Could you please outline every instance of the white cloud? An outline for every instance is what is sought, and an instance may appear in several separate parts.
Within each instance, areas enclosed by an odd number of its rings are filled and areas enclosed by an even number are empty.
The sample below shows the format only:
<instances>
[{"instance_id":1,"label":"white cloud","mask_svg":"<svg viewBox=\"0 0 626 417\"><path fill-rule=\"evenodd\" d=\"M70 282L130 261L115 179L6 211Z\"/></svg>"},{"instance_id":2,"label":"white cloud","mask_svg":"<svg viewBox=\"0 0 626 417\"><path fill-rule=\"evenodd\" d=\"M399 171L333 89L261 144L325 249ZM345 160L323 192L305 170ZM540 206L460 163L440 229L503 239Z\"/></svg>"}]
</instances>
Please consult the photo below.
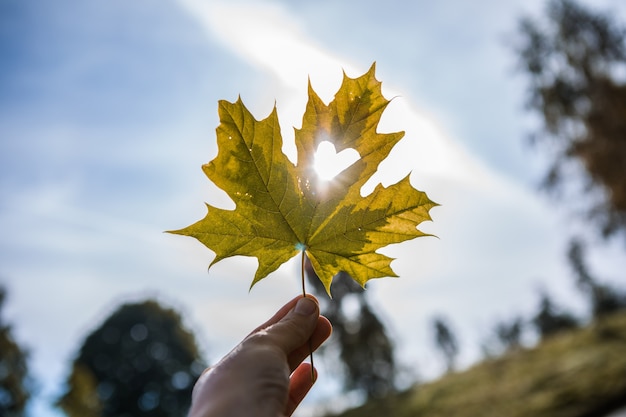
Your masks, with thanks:
<instances>
[{"instance_id":1,"label":"white cloud","mask_svg":"<svg viewBox=\"0 0 626 417\"><path fill-rule=\"evenodd\" d=\"M328 103L341 83L342 71L353 78L367 69L357 70L352 64L332 55L306 36L299 27L297 17L289 14L277 4L248 2L204 2L200 0L180 0L203 25L211 36L215 37L244 60L265 70L279 81L283 88L267 93L276 99L286 144L285 150L292 158L293 147L288 143L292 136L291 125L298 126L307 99L306 80L310 77L313 88ZM475 185L492 183L498 176L488 170L465 150L448 138L443 130L423 113L417 111L401 93L387 89L383 79L383 92L389 98L395 98L385 112L378 131L406 130L406 136L382 165L381 171L387 171L384 176L376 176L375 181L397 180L412 170L420 175L452 177L461 182L471 182Z\"/></svg>"},{"instance_id":2,"label":"white cloud","mask_svg":"<svg viewBox=\"0 0 626 417\"><path fill-rule=\"evenodd\" d=\"M194 0L180 0L209 32L211 36L220 40L243 59L276 75L287 87L306 92L306 86L302 83L310 75L318 88L327 93L331 85L326 83L340 80L341 75L337 70L338 59L333 57L311 41L301 30L296 17L288 14L279 4L251 2L225 2L221 1L209 2ZM351 72L353 68L343 65L346 70Z\"/></svg>"}]
</instances>

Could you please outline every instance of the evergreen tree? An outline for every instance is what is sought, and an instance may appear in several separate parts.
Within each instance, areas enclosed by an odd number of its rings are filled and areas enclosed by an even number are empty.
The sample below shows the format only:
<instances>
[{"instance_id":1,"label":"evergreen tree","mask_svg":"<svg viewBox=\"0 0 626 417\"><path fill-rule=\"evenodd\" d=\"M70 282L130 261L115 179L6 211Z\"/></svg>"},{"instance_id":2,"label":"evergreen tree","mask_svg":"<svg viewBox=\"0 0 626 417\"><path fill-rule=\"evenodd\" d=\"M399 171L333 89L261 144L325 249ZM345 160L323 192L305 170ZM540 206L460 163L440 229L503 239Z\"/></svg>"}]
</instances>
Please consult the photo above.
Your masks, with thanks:
<instances>
[{"instance_id":1,"label":"evergreen tree","mask_svg":"<svg viewBox=\"0 0 626 417\"><path fill-rule=\"evenodd\" d=\"M183 327L180 316L174 310L162 307L155 301L150 300L139 303L124 304L86 338L73 362L71 374L68 379L68 389L58 402L61 408L71 417L185 417L190 404L192 387L195 381L205 367L192 333Z\"/></svg>"},{"instance_id":2,"label":"evergreen tree","mask_svg":"<svg viewBox=\"0 0 626 417\"><path fill-rule=\"evenodd\" d=\"M578 327L578 322L575 317L568 313L559 311L548 294L544 292L541 295L539 310L532 320L532 322L542 340L559 332L572 329Z\"/></svg>"},{"instance_id":3,"label":"evergreen tree","mask_svg":"<svg viewBox=\"0 0 626 417\"><path fill-rule=\"evenodd\" d=\"M523 326L523 321L519 318L514 318L509 322L503 321L497 324L495 328L495 334L497 339L505 351L517 349L521 346L521 341Z\"/></svg>"},{"instance_id":4,"label":"evergreen tree","mask_svg":"<svg viewBox=\"0 0 626 417\"><path fill-rule=\"evenodd\" d=\"M488 357L496 357L505 353L519 349L522 343L522 338L524 327L524 321L519 317L515 317L508 320L501 320L495 324L491 333L482 345L483 352Z\"/></svg>"},{"instance_id":5,"label":"evergreen tree","mask_svg":"<svg viewBox=\"0 0 626 417\"><path fill-rule=\"evenodd\" d=\"M23 415L28 400L30 396L28 384L27 352L17 344L12 335L12 331L11 326L6 323L2 316L2 310L6 296L6 290L0 286L0 416L7 417L19 417Z\"/></svg>"},{"instance_id":6,"label":"evergreen tree","mask_svg":"<svg viewBox=\"0 0 626 417\"><path fill-rule=\"evenodd\" d=\"M616 21L614 15L594 11L571 0L550 0L547 4L545 19L534 19L527 17L521 20L517 49L521 68L530 79L528 107L541 117L544 126L535 134L536 140L547 144L550 150L555 150L550 168L545 177L545 184L548 189L565 196L578 187L569 180L574 177L582 179L584 198L571 198L570 205L583 201L584 207L578 207L586 212L606 237L622 231L626 237L626 188L624 181L626 162L626 81L623 75L626 70L626 29Z\"/></svg>"},{"instance_id":7,"label":"evergreen tree","mask_svg":"<svg viewBox=\"0 0 626 417\"><path fill-rule=\"evenodd\" d=\"M600 283L593 277L587 266L584 258L585 254L585 247L582 241L578 239L572 239L568 252L568 257L570 264L577 279L577 285L581 290L589 299L593 317L597 318L617 311L626 308L626 295L608 285Z\"/></svg>"},{"instance_id":8,"label":"evergreen tree","mask_svg":"<svg viewBox=\"0 0 626 417\"><path fill-rule=\"evenodd\" d=\"M458 342L447 322L443 317L435 317L432 322L435 338L435 344L444 357L448 372L454 371L455 361L459 351Z\"/></svg>"},{"instance_id":9,"label":"evergreen tree","mask_svg":"<svg viewBox=\"0 0 626 417\"><path fill-rule=\"evenodd\" d=\"M342 361L344 370L343 375L345 389L357 391L363 394L368 398L380 398L395 390L396 367L394 355L394 346L386 331L384 325L367 302L365 290L346 273L340 273L333 278L332 290L333 298L329 300L321 282L315 274L309 262L306 263L306 274L316 294L320 296L321 311L331 322L333 326L333 334L329 346L325 347L322 352L335 349ZM351 301L355 307L352 312L347 311L347 306Z\"/></svg>"}]
</instances>

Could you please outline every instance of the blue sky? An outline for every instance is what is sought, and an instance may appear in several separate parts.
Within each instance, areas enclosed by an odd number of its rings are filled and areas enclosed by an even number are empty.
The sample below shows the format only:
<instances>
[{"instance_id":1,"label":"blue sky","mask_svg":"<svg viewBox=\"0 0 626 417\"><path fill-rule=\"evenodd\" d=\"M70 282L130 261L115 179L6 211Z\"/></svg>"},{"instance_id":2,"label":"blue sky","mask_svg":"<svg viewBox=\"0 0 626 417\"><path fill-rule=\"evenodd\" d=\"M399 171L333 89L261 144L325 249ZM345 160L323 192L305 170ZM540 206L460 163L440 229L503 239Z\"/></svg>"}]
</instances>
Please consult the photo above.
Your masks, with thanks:
<instances>
[{"instance_id":1,"label":"blue sky","mask_svg":"<svg viewBox=\"0 0 626 417\"><path fill-rule=\"evenodd\" d=\"M422 228L440 237L419 239L384 250L399 259L392 265L401 278L377 280L369 285L370 297L397 339L400 358L416 373L427 378L444 369L432 348L427 320L435 313L447 314L461 338L463 364L480 357L480 346L496 319L533 311L539 288L545 288L570 308L583 311L564 260L567 238L576 230L585 231L562 206L556 207L534 189L543 169L541 154L525 148L523 139L534 120L523 111L524 79L514 73L515 59L506 43L521 12L538 12L540 1L369 1L228 1L170 0L148 1L8 0L0 3L0 228L0 279L10 292L5 311L19 341L30 349L33 374L40 384L40 394L32 404L32 416L57 416L49 404L59 393L72 358L82 338L121 302L153 296L183 312L211 360L217 359L253 327L299 291L296 265L288 264L247 293L256 262L243 258L225 260L206 273L212 254L191 239L166 234L162 231L182 227L204 216L204 202L229 206L224 194L206 180L199 167L214 157L218 100L241 97L258 119L266 116L276 102L286 141L292 136L291 127L299 125L305 103L307 76L326 102L338 88L343 68L352 78L366 71L374 61L387 98L396 97L388 109L380 130L408 132L377 179L390 183L412 171L412 183L443 205L433 210L434 221ZM593 254L592 267L608 281L626 266L620 247L610 246ZM308 405L333 396L333 382L319 383ZM624 16L624 4L606 1L593 3L609 5Z\"/></svg>"}]
</instances>

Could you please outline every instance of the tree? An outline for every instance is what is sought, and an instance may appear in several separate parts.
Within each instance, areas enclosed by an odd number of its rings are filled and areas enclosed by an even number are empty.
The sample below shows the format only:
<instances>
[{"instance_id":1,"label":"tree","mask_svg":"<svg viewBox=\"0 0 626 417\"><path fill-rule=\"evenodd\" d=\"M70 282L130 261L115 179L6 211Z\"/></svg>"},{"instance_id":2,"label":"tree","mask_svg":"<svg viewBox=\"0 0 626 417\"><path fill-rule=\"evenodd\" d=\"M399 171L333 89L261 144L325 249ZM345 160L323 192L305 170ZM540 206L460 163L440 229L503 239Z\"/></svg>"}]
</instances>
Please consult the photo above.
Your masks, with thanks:
<instances>
[{"instance_id":1,"label":"tree","mask_svg":"<svg viewBox=\"0 0 626 417\"><path fill-rule=\"evenodd\" d=\"M346 383L346 389L356 389L365 393L368 399L383 397L394 390L395 368L395 362L393 354L393 347L382 323L374 313L365 298L361 297L360 313L357 319L349 320L337 334L341 351L341 358L346 367L347 374Z\"/></svg>"},{"instance_id":2,"label":"tree","mask_svg":"<svg viewBox=\"0 0 626 417\"><path fill-rule=\"evenodd\" d=\"M517 350L522 346L522 339L524 328L524 320L520 316L505 320L501 320L496 323L491 333L482 345L483 353L488 357L495 357L505 353Z\"/></svg>"},{"instance_id":3,"label":"tree","mask_svg":"<svg viewBox=\"0 0 626 417\"><path fill-rule=\"evenodd\" d=\"M624 181L626 162L626 84L623 75L626 68L626 29L617 23L612 15L593 11L571 0L551 0L547 2L546 20L534 20L528 17L522 19L519 28L519 42L516 47L522 69L529 78L529 92L528 107L540 115L543 126L535 135L536 142L542 141L555 150L552 162L543 182L547 189L562 194L569 194L573 187L584 193L585 206L581 207L606 238L621 231L626 237L626 188ZM582 180L582 190L570 182L573 170ZM571 203L580 202L579 197Z\"/></svg>"},{"instance_id":4,"label":"tree","mask_svg":"<svg viewBox=\"0 0 626 417\"><path fill-rule=\"evenodd\" d=\"M324 286L316 276L309 262L306 263L306 275L313 288L315 293L319 294L322 312L333 324L333 336L329 345L323 349L336 349L343 364L344 386L346 390L354 390L362 393L369 399L382 397L395 390L396 367L394 355L394 346L386 331L385 327L367 301L364 289L346 273L339 273L333 278L332 289L333 298L329 301ZM349 304L353 305L352 312L346 310Z\"/></svg>"},{"instance_id":5,"label":"tree","mask_svg":"<svg viewBox=\"0 0 626 417\"><path fill-rule=\"evenodd\" d=\"M542 340L550 336L565 330L569 330L578 327L578 322L576 318L570 314L566 312L559 311L550 297L547 293L543 292L541 295L539 309L537 313L532 319L532 323L537 331Z\"/></svg>"},{"instance_id":6,"label":"tree","mask_svg":"<svg viewBox=\"0 0 626 417\"><path fill-rule=\"evenodd\" d=\"M523 321L519 318L514 318L509 322L503 321L498 323L495 328L495 334L498 341L505 351L508 351L518 349L521 345L521 341L523 326Z\"/></svg>"},{"instance_id":7,"label":"tree","mask_svg":"<svg viewBox=\"0 0 626 417\"><path fill-rule=\"evenodd\" d=\"M454 368L456 358L459 352L458 344L455 336L449 326L446 320L442 317L435 317L432 322L435 338L435 344L441 352L445 360L448 372L451 372Z\"/></svg>"},{"instance_id":8,"label":"tree","mask_svg":"<svg viewBox=\"0 0 626 417\"><path fill-rule=\"evenodd\" d=\"M2 317L2 310L6 296L6 290L0 286L0 416L13 417L22 416L28 400L30 396L28 388L28 381L27 352L17 344L12 335L12 330Z\"/></svg>"},{"instance_id":9,"label":"tree","mask_svg":"<svg viewBox=\"0 0 626 417\"><path fill-rule=\"evenodd\" d=\"M573 239L570 243L568 254L568 259L577 279L577 285L581 290L589 299L593 317L597 318L617 311L626 308L626 295L608 285L600 283L593 277L588 268L584 259L585 253L585 247L582 241L578 239Z\"/></svg>"},{"instance_id":10,"label":"tree","mask_svg":"<svg viewBox=\"0 0 626 417\"><path fill-rule=\"evenodd\" d=\"M143 302L124 304L118 309L99 327L86 337L73 364L67 383L69 388L57 403L70 417L109 416L184 417L188 411L193 384L205 367L192 333L183 327L180 316L174 310L162 307L156 301L148 300Z\"/></svg>"}]
</instances>

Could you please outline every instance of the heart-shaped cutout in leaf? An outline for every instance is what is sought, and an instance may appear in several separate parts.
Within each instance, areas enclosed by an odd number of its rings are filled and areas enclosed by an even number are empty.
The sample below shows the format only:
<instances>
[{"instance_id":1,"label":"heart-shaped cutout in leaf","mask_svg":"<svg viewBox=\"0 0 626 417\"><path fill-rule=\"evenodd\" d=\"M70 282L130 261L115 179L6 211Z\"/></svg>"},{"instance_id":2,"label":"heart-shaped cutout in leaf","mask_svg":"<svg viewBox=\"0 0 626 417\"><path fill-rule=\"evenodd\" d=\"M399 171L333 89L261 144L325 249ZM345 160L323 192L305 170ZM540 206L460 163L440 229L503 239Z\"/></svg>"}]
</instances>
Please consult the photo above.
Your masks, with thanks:
<instances>
[{"instance_id":1,"label":"heart-shaped cutout in leaf","mask_svg":"<svg viewBox=\"0 0 626 417\"><path fill-rule=\"evenodd\" d=\"M359 155L357 151L353 149L345 149L338 154L332 142L324 141L319 145L315 155L314 169L319 178L326 181L330 181L338 174L343 171L359 159Z\"/></svg>"}]
</instances>

